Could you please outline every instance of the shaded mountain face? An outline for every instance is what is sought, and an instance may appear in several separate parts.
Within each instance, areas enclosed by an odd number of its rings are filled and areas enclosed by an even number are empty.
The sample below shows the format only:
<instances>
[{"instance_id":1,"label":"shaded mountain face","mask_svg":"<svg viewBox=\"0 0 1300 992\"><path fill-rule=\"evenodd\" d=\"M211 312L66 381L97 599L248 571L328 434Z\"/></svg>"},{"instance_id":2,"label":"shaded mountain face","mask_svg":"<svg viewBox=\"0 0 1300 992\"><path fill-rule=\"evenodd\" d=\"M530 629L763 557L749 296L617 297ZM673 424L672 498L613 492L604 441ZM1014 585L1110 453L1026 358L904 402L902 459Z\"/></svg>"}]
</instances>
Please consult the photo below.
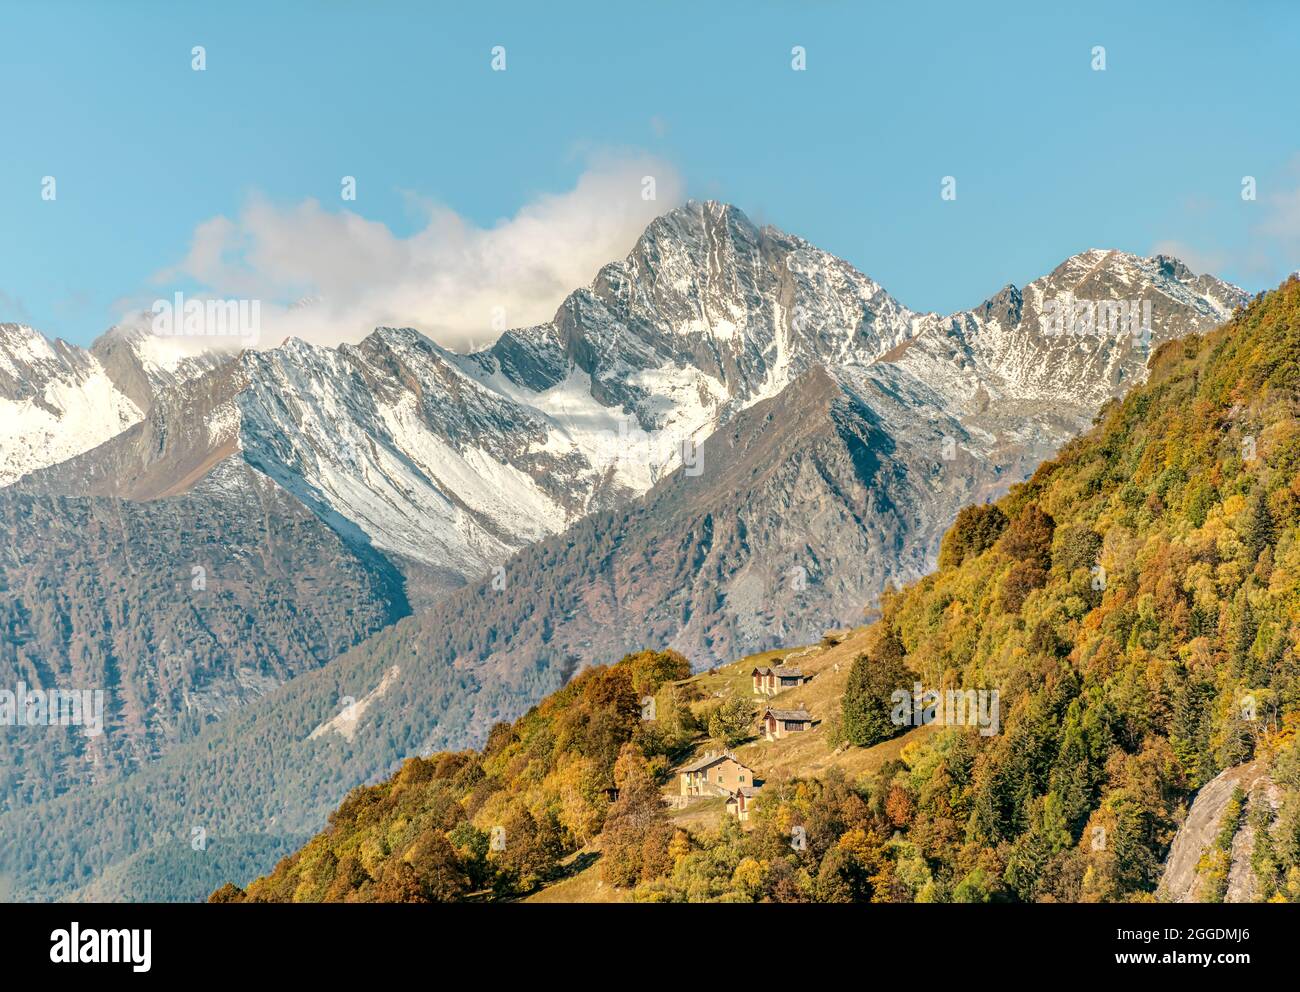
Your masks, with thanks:
<instances>
[{"instance_id":1,"label":"shaded mountain face","mask_svg":"<svg viewBox=\"0 0 1300 992\"><path fill-rule=\"evenodd\" d=\"M267 479L229 461L183 495L144 502L102 497L59 497L0 490L0 524L7 536L0 569L0 687L59 688L100 694L102 713L97 727L7 727L0 739L0 805L7 808L46 800L69 789L107 782L145 765L172 746L293 677L318 666L408 612L399 575L358 557L322 522Z\"/></svg>"},{"instance_id":2,"label":"shaded mountain face","mask_svg":"<svg viewBox=\"0 0 1300 992\"><path fill-rule=\"evenodd\" d=\"M691 462L626 507L593 515L569 530L510 559L476 601L480 627L497 633L471 647L466 661L491 667L545 666L616 657L650 643L674 647L700 667L774 645L815 641L826 629L856 620L887 582L922 569L945 524L980 483L968 460L939 477L929 446L913 447L895 419L892 435L880 410L889 409L869 381L841 380L816 365L779 394L742 412L693 452ZM911 424L930 441L930 424Z\"/></svg>"}]
</instances>

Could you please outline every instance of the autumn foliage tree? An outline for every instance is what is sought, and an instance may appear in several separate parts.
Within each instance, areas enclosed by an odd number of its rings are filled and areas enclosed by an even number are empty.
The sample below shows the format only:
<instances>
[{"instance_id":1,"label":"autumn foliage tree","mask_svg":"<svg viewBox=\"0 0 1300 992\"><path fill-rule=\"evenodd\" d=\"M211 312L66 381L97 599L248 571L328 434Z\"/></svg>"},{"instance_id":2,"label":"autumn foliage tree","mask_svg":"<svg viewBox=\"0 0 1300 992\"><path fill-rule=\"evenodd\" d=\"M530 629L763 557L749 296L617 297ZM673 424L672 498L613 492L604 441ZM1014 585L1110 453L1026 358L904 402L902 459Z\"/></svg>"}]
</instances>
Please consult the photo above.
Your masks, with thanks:
<instances>
[{"instance_id":1,"label":"autumn foliage tree","mask_svg":"<svg viewBox=\"0 0 1300 992\"><path fill-rule=\"evenodd\" d=\"M959 513L955 522L942 539L939 560L940 567L945 569L958 567L966 558L976 556L992 546L1009 522L1002 510L995 504L965 506Z\"/></svg>"},{"instance_id":2,"label":"autumn foliage tree","mask_svg":"<svg viewBox=\"0 0 1300 992\"><path fill-rule=\"evenodd\" d=\"M735 697L726 701L715 709L709 719L709 735L725 747L733 747L753 735L753 711L751 705L743 698Z\"/></svg>"},{"instance_id":3,"label":"autumn foliage tree","mask_svg":"<svg viewBox=\"0 0 1300 992\"><path fill-rule=\"evenodd\" d=\"M668 869L674 861L668 852L674 836L674 829L665 814L663 799L643 755L629 743L624 748L615 767L615 782L619 791L617 800L610 809L600 840L602 853L601 872L603 880L615 886L627 887L652 878Z\"/></svg>"}]
</instances>

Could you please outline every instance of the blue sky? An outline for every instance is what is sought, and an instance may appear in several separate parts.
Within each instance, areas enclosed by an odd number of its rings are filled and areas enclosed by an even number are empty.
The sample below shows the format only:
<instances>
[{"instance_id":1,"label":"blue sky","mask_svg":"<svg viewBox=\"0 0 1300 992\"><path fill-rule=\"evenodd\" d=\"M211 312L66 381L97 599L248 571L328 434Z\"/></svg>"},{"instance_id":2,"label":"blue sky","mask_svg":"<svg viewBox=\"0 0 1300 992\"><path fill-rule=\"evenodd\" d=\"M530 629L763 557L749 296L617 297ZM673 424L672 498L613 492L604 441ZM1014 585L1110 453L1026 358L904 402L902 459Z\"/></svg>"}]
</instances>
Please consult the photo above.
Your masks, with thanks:
<instances>
[{"instance_id":1,"label":"blue sky","mask_svg":"<svg viewBox=\"0 0 1300 992\"><path fill-rule=\"evenodd\" d=\"M1299 6L1282 2L1239 5L1036 4L516 3L9 3L0 3L0 314L86 344L129 308L175 290L347 297L346 320L367 322L378 298L407 298L397 315L481 308L494 291L509 299L511 314L531 319L565 280L588 281L600 252L623 253L636 210L588 235L586 226L609 216L610 180L574 195L579 178L661 170L659 210L678 195L722 199L848 259L911 308L949 311L977 303L1008 282L1023 284L1074 252L1101 245L1147 254L1163 246L1252 290L1269 287L1300 264ZM528 288L475 287L470 303L455 296L469 266L486 257L487 281L516 280ZM574 221L539 252L538 202ZM340 200L340 177L357 177L357 201ZM506 46L507 71L490 70L492 46ZM957 200L940 199L940 179L957 178ZM806 48L807 71L791 70L792 46ZM192 46L205 46L207 70L191 70ZM1106 71L1091 70L1093 45L1106 47ZM1241 199L1242 177L1257 180L1257 200ZM57 199L42 200L42 177L56 177ZM404 275L390 279L383 270L395 258Z\"/></svg>"}]
</instances>

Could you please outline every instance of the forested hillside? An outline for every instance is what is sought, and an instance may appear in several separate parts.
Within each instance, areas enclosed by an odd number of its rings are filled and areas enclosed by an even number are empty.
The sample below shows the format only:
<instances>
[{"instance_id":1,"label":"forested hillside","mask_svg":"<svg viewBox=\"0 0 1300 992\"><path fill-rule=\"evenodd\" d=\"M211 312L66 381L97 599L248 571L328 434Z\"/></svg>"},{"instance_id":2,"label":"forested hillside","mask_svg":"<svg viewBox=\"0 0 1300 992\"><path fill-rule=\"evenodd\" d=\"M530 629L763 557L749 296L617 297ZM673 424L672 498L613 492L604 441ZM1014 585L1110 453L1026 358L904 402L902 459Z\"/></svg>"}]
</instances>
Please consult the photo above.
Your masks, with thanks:
<instances>
[{"instance_id":1,"label":"forested hillside","mask_svg":"<svg viewBox=\"0 0 1300 992\"><path fill-rule=\"evenodd\" d=\"M1223 329L1164 345L1152 358L1150 382L1102 411L1094 428L997 504L966 510L945 538L939 571L887 599L847 682L835 731L847 747L872 747L902 730L888 717L895 688L997 690L1000 720L992 735L970 726L942 727L907 744L896 759L855 781L841 774L775 779L764 786L747 829L726 819L718 829L674 827L662 806L659 783L701 731L675 694L673 656L646 654L583 675L512 726L498 725L484 751L411 759L391 781L354 791L323 833L244 892L228 886L214 897L225 900L409 900L516 895L545 884L569 852L590 850L606 882L647 900L1116 900L1154 898L1163 860L1194 793L1223 769L1253 760L1274 783L1278 802L1251 807L1257 854L1251 860L1259 899L1300 900L1300 664L1300 425L1296 418L1300 363L1300 281L1294 279L1240 311ZM1219 895L1215 851L1205 852L1206 892ZM637 698L658 690L656 719L643 721ZM511 840L498 852L490 842L493 826ZM1230 841L1245 801L1234 796Z\"/></svg>"},{"instance_id":2,"label":"forested hillside","mask_svg":"<svg viewBox=\"0 0 1300 992\"><path fill-rule=\"evenodd\" d=\"M694 734L690 710L678 703L672 682L689 676L689 665L681 654L644 652L626 657L616 665L588 669L512 725L497 724L482 753L464 752L410 758L390 782L354 791L330 819L330 829L281 863L274 875L250 886L254 900L444 901L482 890L501 897L527 894L558 875L562 859L577 847L616 830L624 810L637 855L666 852L674 831L660 813L655 774L662 775ZM665 706L654 721L643 720L641 699L659 693ZM230 884L213 896L219 901L244 899L244 893ZM608 789L621 789L619 799L610 807Z\"/></svg>"}]
</instances>

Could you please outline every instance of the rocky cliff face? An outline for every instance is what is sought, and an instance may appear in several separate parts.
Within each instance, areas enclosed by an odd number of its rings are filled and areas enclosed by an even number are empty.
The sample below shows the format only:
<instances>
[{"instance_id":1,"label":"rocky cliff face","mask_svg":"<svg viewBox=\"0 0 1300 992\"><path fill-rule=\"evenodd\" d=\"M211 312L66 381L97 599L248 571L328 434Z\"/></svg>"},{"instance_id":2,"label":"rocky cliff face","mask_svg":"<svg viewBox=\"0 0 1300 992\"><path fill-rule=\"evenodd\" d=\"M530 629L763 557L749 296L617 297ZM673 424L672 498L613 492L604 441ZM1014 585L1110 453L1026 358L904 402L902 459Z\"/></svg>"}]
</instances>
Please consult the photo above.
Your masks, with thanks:
<instances>
[{"instance_id":1,"label":"rocky cliff face","mask_svg":"<svg viewBox=\"0 0 1300 992\"><path fill-rule=\"evenodd\" d=\"M143 502L101 496L65 497L0 490L0 527L6 535L0 575L0 687L102 692L104 734L87 734L85 725L47 729L39 725L0 734L0 808L44 801L67 790L107 782L148 763L182 740L303 672L315 668L408 612L400 576L354 554L332 530L271 482L239 463L225 462L185 494Z\"/></svg>"},{"instance_id":2,"label":"rocky cliff face","mask_svg":"<svg viewBox=\"0 0 1300 992\"><path fill-rule=\"evenodd\" d=\"M1224 829L1225 816L1236 789L1245 792L1246 800L1231 831L1231 843L1223 860L1226 864L1226 878L1221 883L1221 901L1231 903L1260 901L1260 885L1251 861L1256 848L1256 819L1259 812L1266 812L1270 825L1281 804L1281 791L1268 772L1267 763L1263 760L1226 768L1199 791L1171 845L1157 892L1158 900L1173 902L1207 902L1215 890L1208 877L1213 868L1206 856L1213 853L1217 838Z\"/></svg>"}]
</instances>

